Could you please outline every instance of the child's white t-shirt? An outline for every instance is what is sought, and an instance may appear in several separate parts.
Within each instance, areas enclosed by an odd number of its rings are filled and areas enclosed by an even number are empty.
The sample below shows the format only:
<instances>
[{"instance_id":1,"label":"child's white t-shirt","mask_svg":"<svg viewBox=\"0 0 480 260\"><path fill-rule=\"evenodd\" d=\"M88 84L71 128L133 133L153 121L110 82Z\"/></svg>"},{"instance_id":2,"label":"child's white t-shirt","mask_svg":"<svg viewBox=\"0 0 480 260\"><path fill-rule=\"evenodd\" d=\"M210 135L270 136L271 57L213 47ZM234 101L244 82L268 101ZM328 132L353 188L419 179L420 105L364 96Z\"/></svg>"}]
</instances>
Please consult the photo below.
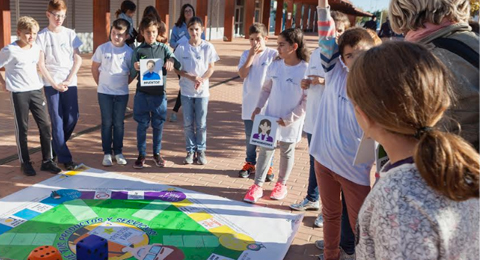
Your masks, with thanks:
<instances>
[{"instance_id":1,"label":"child's white t-shirt","mask_svg":"<svg viewBox=\"0 0 480 260\"><path fill-rule=\"evenodd\" d=\"M265 81L272 80L272 85L264 114L270 116L277 118L287 117L291 112L300 105L305 95L304 91L301 87L301 81L304 77L308 64L307 62L303 61L294 66L285 65L284 60L279 60L271 63L267 70ZM277 133L277 140L290 143L294 143L301 140L301 136L304 118L300 118L289 125L285 127L279 126Z\"/></svg>"},{"instance_id":2,"label":"child's white t-shirt","mask_svg":"<svg viewBox=\"0 0 480 260\"><path fill-rule=\"evenodd\" d=\"M80 47L83 43L77 36L74 30L62 26L61 32L55 33L47 28L45 28L38 33L36 42L45 54L45 65L53 79L57 84L65 81L68 76L69 75L74 63L74 50ZM73 75L70 86L77 86L77 76ZM45 86L51 86L50 82L43 77L43 82Z\"/></svg>"},{"instance_id":3,"label":"child's white t-shirt","mask_svg":"<svg viewBox=\"0 0 480 260\"><path fill-rule=\"evenodd\" d=\"M307 95L307 99L305 121L304 127L303 129L306 133L313 134L314 130L315 122L318 112L319 114L320 100L326 85L317 85L311 85L306 91ZM325 75L321 62L320 52L321 52L320 48L316 48L310 57L309 65L305 75L307 77L310 75L314 75L324 77Z\"/></svg>"},{"instance_id":4,"label":"child's white t-shirt","mask_svg":"<svg viewBox=\"0 0 480 260\"><path fill-rule=\"evenodd\" d=\"M15 42L14 42L1 49L0 53L0 68L5 67L5 81L7 90L11 92L24 92L41 89L43 85L40 80L37 70L37 66L40 55L40 49L38 45L34 43L30 49L23 49Z\"/></svg>"},{"instance_id":5,"label":"child's white t-shirt","mask_svg":"<svg viewBox=\"0 0 480 260\"><path fill-rule=\"evenodd\" d=\"M114 46L110 41L99 46L92 57L92 61L101 64L99 68L100 74L99 73L98 93L113 95L129 95L128 84L132 55L133 51L129 46L125 44L121 47Z\"/></svg>"},{"instance_id":6,"label":"child's white t-shirt","mask_svg":"<svg viewBox=\"0 0 480 260\"><path fill-rule=\"evenodd\" d=\"M273 60L279 54L276 50L267 47L264 51L259 54L255 55L254 59L249 71L248 76L244 79L243 84L242 111L242 120L251 120L251 116L256 107L259 95L261 91L262 86L265 80L266 72L268 67ZM249 54L249 50L247 50L242 53L238 66L238 70L244 65L247 60Z\"/></svg>"},{"instance_id":7,"label":"child's white t-shirt","mask_svg":"<svg viewBox=\"0 0 480 260\"><path fill-rule=\"evenodd\" d=\"M174 53L175 55L182 65L182 70L197 76L202 76L208 69L209 64L218 61L219 57L214 47L211 43L202 40L201 44L195 47L186 42L182 44L178 45ZM209 79L205 80L199 90L200 91L195 90L193 81L184 77L181 77L179 83L181 90L181 95L189 97L198 98L209 97Z\"/></svg>"}]
</instances>

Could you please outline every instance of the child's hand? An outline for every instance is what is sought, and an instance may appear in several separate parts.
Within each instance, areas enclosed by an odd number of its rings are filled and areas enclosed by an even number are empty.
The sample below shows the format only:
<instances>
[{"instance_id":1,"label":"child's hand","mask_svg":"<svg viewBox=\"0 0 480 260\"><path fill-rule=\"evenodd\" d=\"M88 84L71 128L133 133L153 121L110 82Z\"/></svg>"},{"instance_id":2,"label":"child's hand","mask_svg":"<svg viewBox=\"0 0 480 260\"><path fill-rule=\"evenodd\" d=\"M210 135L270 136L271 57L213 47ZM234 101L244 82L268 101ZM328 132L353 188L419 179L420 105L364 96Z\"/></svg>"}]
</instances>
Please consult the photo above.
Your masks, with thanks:
<instances>
[{"instance_id":1,"label":"child's hand","mask_svg":"<svg viewBox=\"0 0 480 260\"><path fill-rule=\"evenodd\" d=\"M277 119L277 123L281 126L284 126L285 128L286 125L282 118L281 117L278 121Z\"/></svg>"},{"instance_id":2,"label":"child's hand","mask_svg":"<svg viewBox=\"0 0 480 260\"><path fill-rule=\"evenodd\" d=\"M258 53L258 52L260 48L260 44L258 41L254 46L253 45L249 51L249 55L252 56L253 56Z\"/></svg>"},{"instance_id":3,"label":"child's hand","mask_svg":"<svg viewBox=\"0 0 480 260\"><path fill-rule=\"evenodd\" d=\"M174 62L172 58L168 59L170 60L167 60L164 66L165 67L167 71L172 71L174 67Z\"/></svg>"},{"instance_id":4,"label":"child's hand","mask_svg":"<svg viewBox=\"0 0 480 260\"><path fill-rule=\"evenodd\" d=\"M312 80L311 84L316 85L324 85L325 83L325 78L317 76L308 76L312 78Z\"/></svg>"},{"instance_id":5,"label":"child's hand","mask_svg":"<svg viewBox=\"0 0 480 260\"><path fill-rule=\"evenodd\" d=\"M251 118L252 121L254 121L256 115L260 113L261 111L261 109L257 107L253 112Z\"/></svg>"},{"instance_id":6,"label":"child's hand","mask_svg":"<svg viewBox=\"0 0 480 260\"><path fill-rule=\"evenodd\" d=\"M301 82L301 88L305 90L308 89L309 89L310 85L312 82L312 80L310 79L302 79Z\"/></svg>"},{"instance_id":7,"label":"child's hand","mask_svg":"<svg viewBox=\"0 0 480 260\"><path fill-rule=\"evenodd\" d=\"M53 88L60 92L64 92L68 90L68 86L63 85L63 81L62 83L52 85Z\"/></svg>"},{"instance_id":8,"label":"child's hand","mask_svg":"<svg viewBox=\"0 0 480 260\"><path fill-rule=\"evenodd\" d=\"M134 65L135 70L140 71L140 63L139 62L135 62Z\"/></svg>"}]
</instances>

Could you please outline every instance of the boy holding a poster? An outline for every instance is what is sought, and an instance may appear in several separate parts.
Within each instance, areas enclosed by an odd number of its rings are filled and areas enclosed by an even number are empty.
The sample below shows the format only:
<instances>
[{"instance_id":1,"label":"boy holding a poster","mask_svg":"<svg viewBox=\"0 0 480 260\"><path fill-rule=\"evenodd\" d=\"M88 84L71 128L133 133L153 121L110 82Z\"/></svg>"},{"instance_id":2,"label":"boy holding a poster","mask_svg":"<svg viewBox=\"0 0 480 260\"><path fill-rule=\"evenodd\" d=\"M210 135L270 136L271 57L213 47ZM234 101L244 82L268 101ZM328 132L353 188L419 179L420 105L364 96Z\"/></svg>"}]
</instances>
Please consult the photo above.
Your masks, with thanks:
<instances>
[{"instance_id":1,"label":"boy holding a poster","mask_svg":"<svg viewBox=\"0 0 480 260\"><path fill-rule=\"evenodd\" d=\"M134 164L134 168L140 169L144 167L146 155L146 132L151 121L153 132L153 160L158 167L165 167L165 161L160 154L163 126L166 119L167 109L167 102L165 90L167 70L181 69L181 64L170 50L167 45L156 41L160 24L155 18L148 16L143 18L140 24L140 32L146 40L134 50L131 63L130 76L133 78L138 77L136 93L134 99L134 120L138 123L137 128L137 147L139 154L137 159ZM143 77L148 73L152 74L156 73L159 77Z\"/></svg>"},{"instance_id":2,"label":"boy holding a poster","mask_svg":"<svg viewBox=\"0 0 480 260\"><path fill-rule=\"evenodd\" d=\"M251 114L256 107L256 103L260 94L263 83L265 79L267 68L279 53L274 49L266 47L266 43L268 39L266 26L261 23L254 23L249 29L249 39L251 48L244 51L240 59L238 67L238 74L243 80L242 111L242 118L245 127L246 149L246 153L245 164L239 172L239 177L244 178L248 178L251 174L255 174L255 168L257 161L256 145L250 144L250 138L253 126L253 122L251 119ZM267 176L266 181L273 181L273 167L270 166Z\"/></svg>"}]
</instances>

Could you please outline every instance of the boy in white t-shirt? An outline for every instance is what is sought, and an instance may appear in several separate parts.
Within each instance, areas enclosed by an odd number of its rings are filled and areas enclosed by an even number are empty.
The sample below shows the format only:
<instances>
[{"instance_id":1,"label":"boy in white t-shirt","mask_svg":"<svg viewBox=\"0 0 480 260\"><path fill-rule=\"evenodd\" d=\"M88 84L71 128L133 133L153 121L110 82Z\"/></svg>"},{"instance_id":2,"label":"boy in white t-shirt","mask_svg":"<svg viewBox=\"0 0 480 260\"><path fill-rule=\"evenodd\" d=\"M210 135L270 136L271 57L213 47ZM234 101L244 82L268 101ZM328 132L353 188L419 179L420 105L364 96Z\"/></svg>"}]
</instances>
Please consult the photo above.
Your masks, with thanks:
<instances>
[{"instance_id":1,"label":"boy in white t-shirt","mask_svg":"<svg viewBox=\"0 0 480 260\"><path fill-rule=\"evenodd\" d=\"M208 164L205 153L206 149L206 137L207 133L206 124L208 108L209 95L209 79L214 71L214 63L220 59L213 45L200 38L204 30L202 19L194 17L188 21L187 26L190 36L189 41L181 44L175 49L175 55L180 61L182 65L182 70L175 69L175 72L181 77L179 84L181 88L181 101L183 108L184 129L186 142L186 148L187 154L183 164L191 164L196 162L201 165Z\"/></svg>"},{"instance_id":2,"label":"boy in white t-shirt","mask_svg":"<svg viewBox=\"0 0 480 260\"><path fill-rule=\"evenodd\" d=\"M77 86L77 74L82 62L78 49L82 44L81 40L77 37L75 31L62 26L66 16L67 6L64 0L50 0L46 14L49 21L49 26L39 32L36 43L40 46L42 53L39 63L39 67L43 75L43 81L52 127L52 146L59 163L63 163L66 170L75 170L80 165L74 162L72 156L66 143L71 136L78 120L79 116Z\"/></svg>"},{"instance_id":3,"label":"boy in white t-shirt","mask_svg":"<svg viewBox=\"0 0 480 260\"><path fill-rule=\"evenodd\" d=\"M301 87L305 90L307 94L306 113L303 131L307 134L308 143L310 146L315 120L317 113L322 113L319 110L319 105L325 86L324 71L322 67L320 55L321 49L317 48L313 52L311 56L308 68L305 74L306 79L302 79ZM297 204L290 205L291 209L300 211L309 210L320 210L319 199L319 192L315 174L314 163L314 159L312 155L309 155L310 163L308 183L307 190L307 194L303 201ZM323 227L323 219L320 213L314 223L315 226L319 227Z\"/></svg>"},{"instance_id":4,"label":"boy in white t-shirt","mask_svg":"<svg viewBox=\"0 0 480 260\"><path fill-rule=\"evenodd\" d=\"M51 135L47 112L45 108L45 100L41 90L43 86L39 79L37 72L37 65L40 55L40 48L34 43L39 29L38 23L31 17L23 16L18 20L17 27L17 32L18 40L8 45L0 51L0 68L5 67L6 82L0 74L0 85L3 90L11 92L11 99L13 106L15 125L15 131L17 142L18 156L21 163L21 168L23 173L28 176L34 176L36 173L30 161L27 139L29 115L30 110L39 128L42 157L41 170L57 174L61 171L52 160L51 149Z\"/></svg>"},{"instance_id":5,"label":"boy in white t-shirt","mask_svg":"<svg viewBox=\"0 0 480 260\"><path fill-rule=\"evenodd\" d=\"M115 159L118 165L124 165L128 163L122 153L124 133L124 123L125 113L129 97L129 92L128 85L131 81L129 80L131 60L133 51L125 42L129 36L128 34L130 25L128 21L124 19L118 19L113 22L110 34L110 41L99 46L96 50L92 58L92 74L98 86L98 99L101 113L102 125L101 135L102 139L102 146L104 154L102 165L109 166L113 166L112 155L112 150L115 155Z\"/></svg>"},{"instance_id":6,"label":"boy in white t-shirt","mask_svg":"<svg viewBox=\"0 0 480 260\"><path fill-rule=\"evenodd\" d=\"M238 65L238 73L241 78L244 79L243 86L242 111L242 118L245 127L246 145L246 153L245 164L239 172L239 177L246 178L255 173L255 168L257 156L256 149L256 145L250 144L250 139L253 123L251 119L251 115L254 110L261 91L261 88L265 80L266 73L268 67L278 54L276 50L266 47L266 43L268 39L266 26L261 23L254 23L249 29L249 37L251 48L243 52ZM272 181L274 176L272 165L270 167L265 181Z\"/></svg>"}]
</instances>

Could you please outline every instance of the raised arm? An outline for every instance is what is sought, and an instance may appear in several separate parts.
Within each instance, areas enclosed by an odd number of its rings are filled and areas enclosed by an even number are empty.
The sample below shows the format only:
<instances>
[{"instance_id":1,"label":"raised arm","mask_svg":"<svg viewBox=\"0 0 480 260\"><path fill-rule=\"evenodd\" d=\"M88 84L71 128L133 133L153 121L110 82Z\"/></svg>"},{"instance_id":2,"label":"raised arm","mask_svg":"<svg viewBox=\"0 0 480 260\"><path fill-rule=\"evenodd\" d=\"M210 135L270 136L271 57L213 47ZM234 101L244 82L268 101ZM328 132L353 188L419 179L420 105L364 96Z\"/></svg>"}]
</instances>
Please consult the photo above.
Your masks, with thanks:
<instances>
[{"instance_id":1,"label":"raised arm","mask_svg":"<svg viewBox=\"0 0 480 260\"><path fill-rule=\"evenodd\" d=\"M321 49L322 66L326 72L331 71L334 67L339 57L339 53L338 46L336 42L336 38L337 34L334 21L333 20L330 13L330 7L327 0L319 0L317 9L318 17L318 24L319 46Z\"/></svg>"}]
</instances>

